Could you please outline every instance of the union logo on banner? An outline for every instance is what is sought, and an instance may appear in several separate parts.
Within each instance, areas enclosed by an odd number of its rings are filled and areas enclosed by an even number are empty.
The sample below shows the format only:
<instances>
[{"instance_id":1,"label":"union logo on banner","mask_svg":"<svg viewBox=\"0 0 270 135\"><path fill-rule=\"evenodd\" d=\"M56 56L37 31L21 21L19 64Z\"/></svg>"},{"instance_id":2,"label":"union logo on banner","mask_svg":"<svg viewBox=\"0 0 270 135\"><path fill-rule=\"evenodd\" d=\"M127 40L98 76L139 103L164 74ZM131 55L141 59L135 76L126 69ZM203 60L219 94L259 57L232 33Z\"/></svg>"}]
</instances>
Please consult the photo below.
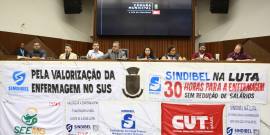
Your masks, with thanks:
<instances>
[{"instance_id":1,"label":"union logo on banner","mask_svg":"<svg viewBox=\"0 0 270 135\"><path fill-rule=\"evenodd\" d=\"M225 105L188 105L170 104L162 103L162 134L167 135L177 135L181 134L196 135L200 134L201 135L222 135L223 133L223 125L222 121L223 115L223 109Z\"/></svg>"},{"instance_id":2,"label":"union logo on banner","mask_svg":"<svg viewBox=\"0 0 270 135\"><path fill-rule=\"evenodd\" d=\"M124 110L120 111L122 112L122 129L135 129L135 114L134 110Z\"/></svg>"},{"instance_id":3,"label":"union logo on banner","mask_svg":"<svg viewBox=\"0 0 270 135\"><path fill-rule=\"evenodd\" d=\"M16 71L13 73L13 77L14 81L17 85L21 85L24 81L25 80L26 74L21 71Z\"/></svg>"},{"instance_id":4,"label":"union logo on banner","mask_svg":"<svg viewBox=\"0 0 270 135\"><path fill-rule=\"evenodd\" d=\"M21 119L25 124L29 125L33 125L37 123L37 118L36 118L38 111L36 108L32 107L30 109L29 107L26 111L26 115L23 115L21 118ZM29 115L28 110L34 110L34 114L33 115Z\"/></svg>"}]
</instances>

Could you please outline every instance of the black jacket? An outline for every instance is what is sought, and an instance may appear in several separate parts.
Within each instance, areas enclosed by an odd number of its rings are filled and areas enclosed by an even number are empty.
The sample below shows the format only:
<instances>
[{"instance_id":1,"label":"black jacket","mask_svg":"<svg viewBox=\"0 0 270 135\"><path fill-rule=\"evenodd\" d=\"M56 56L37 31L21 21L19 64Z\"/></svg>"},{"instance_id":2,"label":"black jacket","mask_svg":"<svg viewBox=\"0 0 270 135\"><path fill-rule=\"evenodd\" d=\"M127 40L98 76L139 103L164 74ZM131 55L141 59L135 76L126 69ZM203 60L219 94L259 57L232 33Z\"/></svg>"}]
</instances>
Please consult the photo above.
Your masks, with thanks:
<instances>
[{"instance_id":1,"label":"black jacket","mask_svg":"<svg viewBox=\"0 0 270 135\"><path fill-rule=\"evenodd\" d=\"M20 49L16 50L15 50L13 54L13 55L17 55L22 56L22 54L20 50ZM28 52L29 51L24 50L24 56L27 56Z\"/></svg>"}]
</instances>

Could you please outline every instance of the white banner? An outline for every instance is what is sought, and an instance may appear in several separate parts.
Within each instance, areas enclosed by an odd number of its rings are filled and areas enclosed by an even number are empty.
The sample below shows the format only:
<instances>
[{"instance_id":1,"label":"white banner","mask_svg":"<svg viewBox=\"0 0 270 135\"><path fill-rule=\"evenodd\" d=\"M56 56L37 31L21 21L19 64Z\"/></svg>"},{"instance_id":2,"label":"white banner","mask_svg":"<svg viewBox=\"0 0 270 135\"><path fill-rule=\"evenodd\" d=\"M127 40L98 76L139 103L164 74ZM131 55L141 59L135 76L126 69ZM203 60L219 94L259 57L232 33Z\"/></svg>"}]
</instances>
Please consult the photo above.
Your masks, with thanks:
<instances>
[{"instance_id":1,"label":"white banner","mask_svg":"<svg viewBox=\"0 0 270 135\"><path fill-rule=\"evenodd\" d=\"M148 99L149 100L167 101L186 102L202 102L225 103L258 103L265 104L267 103L268 87L267 83L268 71L206 71L184 70L175 70L154 68L146 67L145 72L145 85L144 85Z\"/></svg>"},{"instance_id":2,"label":"white banner","mask_svg":"<svg viewBox=\"0 0 270 135\"><path fill-rule=\"evenodd\" d=\"M260 107L256 106L227 106L227 135L260 135ZM263 134L262 132L261 134Z\"/></svg>"},{"instance_id":3,"label":"white banner","mask_svg":"<svg viewBox=\"0 0 270 135\"><path fill-rule=\"evenodd\" d=\"M63 101L58 99L57 100L53 99L25 99L18 97L1 97L1 126L0 135L19 135L23 134L42 135L59 135L63 134L63 124L64 108Z\"/></svg>"},{"instance_id":4,"label":"white banner","mask_svg":"<svg viewBox=\"0 0 270 135\"><path fill-rule=\"evenodd\" d=\"M67 99L77 100L78 99L85 99L116 100L122 100L123 71L123 67L118 66L106 67L91 67L87 66L83 67L59 66L38 66L30 65L26 66L20 65L4 65L2 68L2 95L6 95L38 97L45 97Z\"/></svg>"},{"instance_id":5,"label":"white banner","mask_svg":"<svg viewBox=\"0 0 270 135\"><path fill-rule=\"evenodd\" d=\"M66 134L68 135L72 134L73 135L97 135L99 134L98 119L99 115L98 108L98 101L67 101L66 104Z\"/></svg>"},{"instance_id":6,"label":"white banner","mask_svg":"<svg viewBox=\"0 0 270 135\"><path fill-rule=\"evenodd\" d=\"M158 125L159 121L160 112L159 114L160 108L160 104L158 103L121 103L101 102L99 105L99 121L100 133L104 135L113 135L111 134L120 135L124 135L128 134L133 135L156 135L160 133L159 124Z\"/></svg>"}]
</instances>

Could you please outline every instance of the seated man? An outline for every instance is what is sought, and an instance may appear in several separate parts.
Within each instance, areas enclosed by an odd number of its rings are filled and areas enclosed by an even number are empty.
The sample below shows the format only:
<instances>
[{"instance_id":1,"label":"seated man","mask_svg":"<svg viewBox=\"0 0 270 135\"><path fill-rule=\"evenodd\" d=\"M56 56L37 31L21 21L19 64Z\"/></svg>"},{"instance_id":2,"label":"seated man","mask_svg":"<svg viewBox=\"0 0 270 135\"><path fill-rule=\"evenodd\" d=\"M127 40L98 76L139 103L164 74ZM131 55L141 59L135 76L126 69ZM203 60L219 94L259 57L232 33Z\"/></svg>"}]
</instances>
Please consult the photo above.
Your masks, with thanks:
<instances>
[{"instance_id":1,"label":"seated man","mask_svg":"<svg viewBox=\"0 0 270 135\"><path fill-rule=\"evenodd\" d=\"M205 52L206 48L206 44L203 43L199 45L199 52L193 54L192 56L192 60L205 60L206 61L215 60L210 53Z\"/></svg>"},{"instance_id":2,"label":"seated man","mask_svg":"<svg viewBox=\"0 0 270 135\"><path fill-rule=\"evenodd\" d=\"M96 40L95 43L94 41L92 46L93 50L89 50L89 51L86 58L89 59L99 58L99 57L104 55L103 52L99 51L99 44Z\"/></svg>"},{"instance_id":3,"label":"seated man","mask_svg":"<svg viewBox=\"0 0 270 135\"><path fill-rule=\"evenodd\" d=\"M72 45L68 44L66 44L65 47L65 53L61 54L59 59L77 59L77 55L76 54L71 52L72 50Z\"/></svg>"},{"instance_id":4,"label":"seated man","mask_svg":"<svg viewBox=\"0 0 270 135\"><path fill-rule=\"evenodd\" d=\"M25 47L24 43L21 43L19 47L21 47L19 49L14 51L13 55L26 56L27 56L28 53L29 52L24 49Z\"/></svg>"},{"instance_id":5,"label":"seated man","mask_svg":"<svg viewBox=\"0 0 270 135\"><path fill-rule=\"evenodd\" d=\"M226 60L229 61L244 60L249 61L253 60L253 58L247 54L245 52L244 54L244 49L242 45L241 44L237 44L234 50L234 52L230 53L227 58Z\"/></svg>"},{"instance_id":6,"label":"seated man","mask_svg":"<svg viewBox=\"0 0 270 135\"><path fill-rule=\"evenodd\" d=\"M113 46L112 50L111 50L106 54L102 56L101 56L98 58L93 58L96 59L120 59L118 58L122 59L126 59L125 52L123 51L119 51L120 43L117 41L116 40L113 44Z\"/></svg>"},{"instance_id":7,"label":"seated man","mask_svg":"<svg viewBox=\"0 0 270 135\"><path fill-rule=\"evenodd\" d=\"M47 54L45 50L41 49L41 44L40 46L39 41L38 43L37 41L33 43L33 50L29 51L29 52L26 57L28 58L26 59L31 59L29 58L34 59L46 59L47 58Z\"/></svg>"}]
</instances>

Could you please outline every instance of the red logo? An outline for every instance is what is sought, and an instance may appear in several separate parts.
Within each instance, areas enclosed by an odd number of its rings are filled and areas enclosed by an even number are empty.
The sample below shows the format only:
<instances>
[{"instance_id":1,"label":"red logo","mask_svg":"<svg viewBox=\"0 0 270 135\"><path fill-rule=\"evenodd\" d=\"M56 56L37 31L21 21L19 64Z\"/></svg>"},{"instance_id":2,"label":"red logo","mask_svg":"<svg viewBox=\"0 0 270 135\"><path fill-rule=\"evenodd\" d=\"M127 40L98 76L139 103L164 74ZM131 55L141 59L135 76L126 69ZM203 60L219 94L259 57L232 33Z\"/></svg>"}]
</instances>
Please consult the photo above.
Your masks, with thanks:
<instances>
[{"instance_id":1,"label":"red logo","mask_svg":"<svg viewBox=\"0 0 270 135\"><path fill-rule=\"evenodd\" d=\"M152 13L152 15L160 15L160 10L153 10Z\"/></svg>"},{"instance_id":2,"label":"red logo","mask_svg":"<svg viewBox=\"0 0 270 135\"><path fill-rule=\"evenodd\" d=\"M181 134L196 135L200 134L201 135L222 135L223 133L223 125L222 121L223 115L223 109L225 105L190 105L170 104L162 103L162 134L167 135L176 135Z\"/></svg>"},{"instance_id":3,"label":"red logo","mask_svg":"<svg viewBox=\"0 0 270 135\"><path fill-rule=\"evenodd\" d=\"M88 135L88 132L78 132L78 135Z\"/></svg>"},{"instance_id":4,"label":"red logo","mask_svg":"<svg viewBox=\"0 0 270 135\"><path fill-rule=\"evenodd\" d=\"M60 106L61 102L49 102L49 106Z\"/></svg>"},{"instance_id":5,"label":"red logo","mask_svg":"<svg viewBox=\"0 0 270 135\"><path fill-rule=\"evenodd\" d=\"M200 125L200 129L205 129L205 121L208 120L208 116L190 116L191 118L191 122L189 116L174 116L172 122L173 127L177 129L185 129L184 126L184 124L186 128L189 129L194 129L197 123L196 124L197 120L201 121L198 124ZM183 122L178 122L180 121L185 121ZM213 129L213 127L210 128Z\"/></svg>"}]
</instances>

